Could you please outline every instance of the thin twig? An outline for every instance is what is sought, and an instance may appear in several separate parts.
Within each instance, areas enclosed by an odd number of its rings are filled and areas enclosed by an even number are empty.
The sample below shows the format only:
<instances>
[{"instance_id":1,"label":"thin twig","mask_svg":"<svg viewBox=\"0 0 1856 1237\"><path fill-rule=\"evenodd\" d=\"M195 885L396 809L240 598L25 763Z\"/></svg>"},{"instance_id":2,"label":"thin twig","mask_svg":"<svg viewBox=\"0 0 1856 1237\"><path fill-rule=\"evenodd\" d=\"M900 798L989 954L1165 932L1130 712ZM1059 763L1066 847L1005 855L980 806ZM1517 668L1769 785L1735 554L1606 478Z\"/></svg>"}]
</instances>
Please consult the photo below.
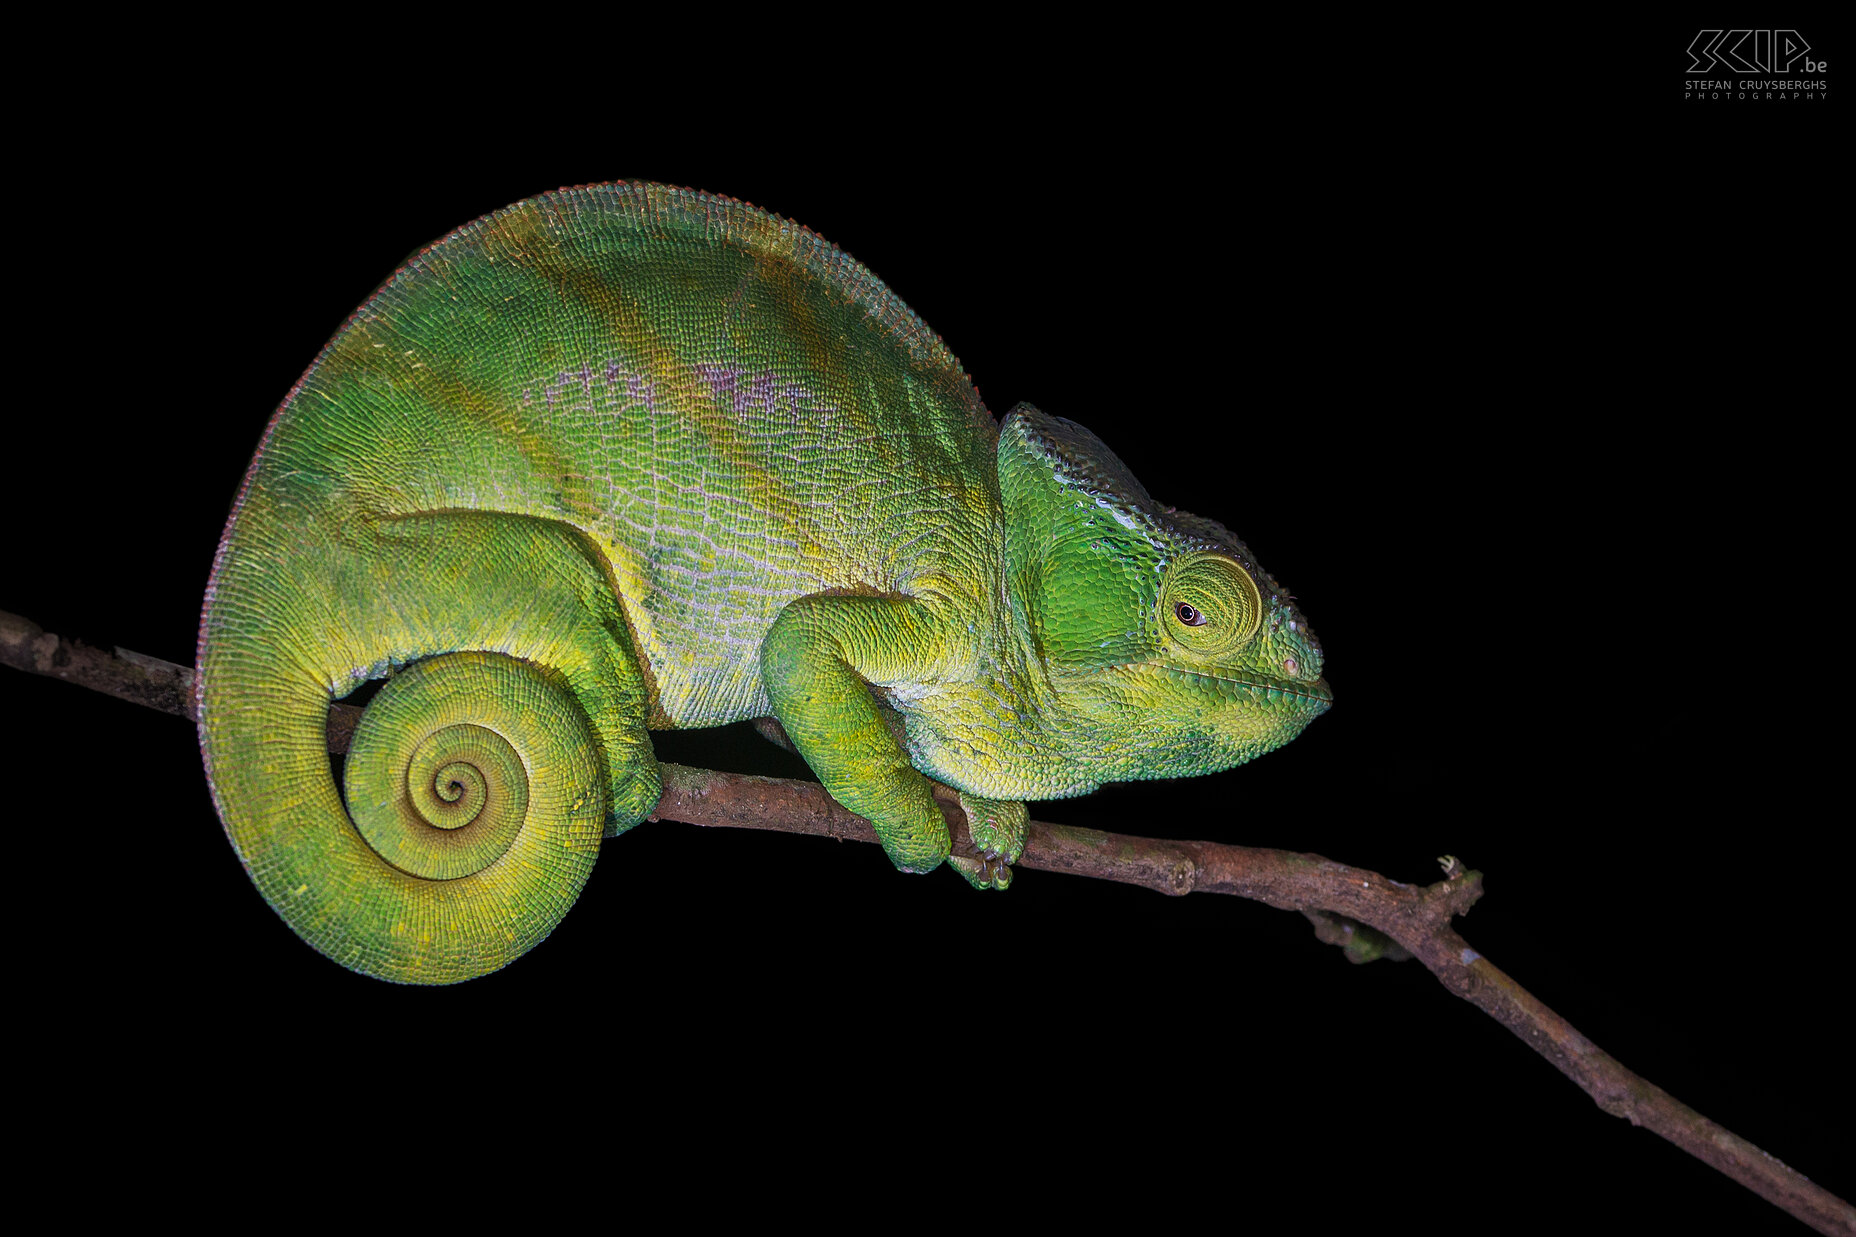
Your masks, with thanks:
<instances>
[{"instance_id":1,"label":"thin twig","mask_svg":"<svg viewBox=\"0 0 1856 1237\"><path fill-rule=\"evenodd\" d=\"M1413 956L1449 990L1493 1016L1584 1090L1605 1111L1653 1131L1824 1234L1856 1235L1856 1209L1751 1144L1717 1125L1620 1064L1468 945L1450 924L1482 895L1481 875L1444 856L1445 879L1421 889L1311 854L1192 841L1157 840L1033 821L1020 867L1136 884L1173 896L1196 892L1231 894L1308 914L1322 940L1342 946L1354 961ZM664 763L664 792L653 817L703 826L755 828L875 843L870 824L844 809L815 783L724 773ZM108 652L63 639L16 615L0 612L0 663L61 679L180 716L191 716L191 669L119 649ZM329 750L345 751L361 710L338 704L330 708ZM954 836L956 853L975 855L955 794L936 788Z\"/></svg>"}]
</instances>

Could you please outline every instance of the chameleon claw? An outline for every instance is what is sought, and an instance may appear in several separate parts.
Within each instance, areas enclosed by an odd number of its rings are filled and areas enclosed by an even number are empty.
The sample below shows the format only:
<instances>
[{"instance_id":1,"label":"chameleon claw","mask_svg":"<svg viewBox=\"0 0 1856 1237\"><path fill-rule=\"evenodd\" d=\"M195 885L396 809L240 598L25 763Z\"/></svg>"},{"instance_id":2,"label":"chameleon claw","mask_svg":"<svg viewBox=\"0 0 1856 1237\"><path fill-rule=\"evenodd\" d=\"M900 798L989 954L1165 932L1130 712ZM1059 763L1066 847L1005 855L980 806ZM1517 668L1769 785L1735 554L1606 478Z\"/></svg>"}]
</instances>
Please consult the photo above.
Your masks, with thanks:
<instances>
[{"instance_id":1,"label":"chameleon claw","mask_svg":"<svg viewBox=\"0 0 1856 1237\"><path fill-rule=\"evenodd\" d=\"M946 861L948 866L956 871L971 884L978 888L986 888L986 884L981 878L985 867L981 861L958 856L950 856Z\"/></svg>"},{"instance_id":2,"label":"chameleon claw","mask_svg":"<svg viewBox=\"0 0 1856 1237\"><path fill-rule=\"evenodd\" d=\"M946 862L963 876L970 884L979 889L1005 889L1012 883L1012 872L1009 866L996 860L969 858L961 856L950 856Z\"/></svg>"}]
</instances>

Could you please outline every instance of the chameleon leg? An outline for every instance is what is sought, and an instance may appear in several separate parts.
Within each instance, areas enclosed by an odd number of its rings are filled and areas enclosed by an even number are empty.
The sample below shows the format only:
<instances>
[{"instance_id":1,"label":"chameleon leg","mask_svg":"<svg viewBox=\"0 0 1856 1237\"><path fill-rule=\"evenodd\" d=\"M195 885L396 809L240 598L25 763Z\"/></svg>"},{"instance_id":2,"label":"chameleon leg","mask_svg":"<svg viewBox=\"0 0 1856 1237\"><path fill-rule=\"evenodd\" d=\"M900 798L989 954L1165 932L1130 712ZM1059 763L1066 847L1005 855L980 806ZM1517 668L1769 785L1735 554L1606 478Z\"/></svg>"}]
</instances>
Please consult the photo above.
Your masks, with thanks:
<instances>
[{"instance_id":1,"label":"chameleon leg","mask_svg":"<svg viewBox=\"0 0 1856 1237\"><path fill-rule=\"evenodd\" d=\"M477 513L326 523L248 505L241 509L215 571L202 626L196 702L207 770L230 838L263 896L304 940L351 969L401 982L450 983L500 968L543 939L578 897L606 830L628 826L648 813L659 795L659 773L645 727L647 691L602 564L576 532L544 521ZM348 763L346 806L333 781L323 735L330 699L407 662L416 664L389 679L363 716Z\"/></svg>"},{"instance_id":2,"label":"chameleon leg","mask_svg":"<svg viewBox=\"0 0 1856 1237\"><path fill-rule=\"evenodd\" d=\"M977 888L1006 889L1014 877L1009 865L1017 861L1025 845L1029 812L1024 802L981 798L959 791L959 797L975 845L983 852L979 858L967 858L950 854L946 862ZM755 726L765 738L788 751L799 751L775 718L758 718ZM878 712L901 748L906 732L902 717L886 704L872 696Z\"/></svg>"},{"instance_id":3,"label":"chameleon leg","mask_svg":"<svg viewBox=\"0 0 1856 1237\"><path fill-rule=\"evenodd\" d=\"M951 842L944 818L934 802L928 780L908 762L870 689L870 684L893 686L932 680L949 645L942 622L920 601L871 597L809 597L796 600L783 609L761 644L762 675L775 713L792 742L836 800L872 823L893 864L906 872L928 872L948 858Z\"/></svg>"}]
</instances>

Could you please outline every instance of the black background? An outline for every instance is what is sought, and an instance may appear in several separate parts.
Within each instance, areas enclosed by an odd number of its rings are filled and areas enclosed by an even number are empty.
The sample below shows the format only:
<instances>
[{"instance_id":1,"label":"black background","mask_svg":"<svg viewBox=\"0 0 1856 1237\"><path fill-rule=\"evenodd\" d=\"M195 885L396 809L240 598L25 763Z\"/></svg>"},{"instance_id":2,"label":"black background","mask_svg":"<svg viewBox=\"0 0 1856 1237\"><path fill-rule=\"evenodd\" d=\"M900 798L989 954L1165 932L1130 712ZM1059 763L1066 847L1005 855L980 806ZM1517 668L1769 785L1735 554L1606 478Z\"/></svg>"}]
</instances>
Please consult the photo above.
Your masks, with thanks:
<instances>
[{"instance_id":1,"label":"black background","mask_svg":"<svg viewBox=\"0 0 1856 1237\"><path fill-rule=\"evenodd\" d=\"M1021 399L1094 428L1160 499L1227 522L1298 596L1323 642L1337 705L1288 748L1227 774L1033 806L1037 817L1135 833L1294 848L1423 883L1446 851L1487 873L1488 896L1460 926L1474 946L1628 1066L1833 1189L1852 1189L1846 1022L1849 828L1836 697L1842 621L1819 606L1844 568L1845 491L1829 487L1834 375L1817 114L1708 115L1673 104L1689 32L1670 32L1671 87L1552 111L1491 80L1441 95L1353 63L1268 73L1165 39L988 57L962 42L908 61L740 49L757 72L647 77L621 56L572 81L384 50L235 72L208 63L76 92L26 157L14 292L39 324L13 359L34 395L7 416L5 606L64 634L187 663L217 533L265 420L330 334L407 254L474 216L557 186L631 176L725 192L800 221L866 263L946 339L997 416ZM978 895L950 872L903 878L872 847L655 824L610 841L581 901L547 943L502 973L451 990L405 990L350 975L302 946L247 882L215 819L189 725L57 683L5 672L2 693L39 904L21 923L37 998L24 1007L49 1070L99 1118L160 1125L172 1111L215 1113L215 1150L402 1137L426 1155L487 1140L486 1107L515 1097L540 1142L591 1129L579 1153L657 1176L697 1158L717 1181L791 1162L755 1196L771 1209L827 1205L852 1183L1007 1218L1079 1210L1215 1223L1286 1204L1315 1232L1361 1224L1378 1208L1520 1229L1710 1221L1718 1232L1790 1231L1766 1204L1649 1134L1607 1116L1512 1035L1408 963L1351 967L1296 915L1210 895L1183 899L1027 871L1006 896ZM666 758L763 772L791 768L753 735L730 731L660 736ZM1764 169L1745 179L1693 172L1707 158Z\"/></svg>"}]
</instances>

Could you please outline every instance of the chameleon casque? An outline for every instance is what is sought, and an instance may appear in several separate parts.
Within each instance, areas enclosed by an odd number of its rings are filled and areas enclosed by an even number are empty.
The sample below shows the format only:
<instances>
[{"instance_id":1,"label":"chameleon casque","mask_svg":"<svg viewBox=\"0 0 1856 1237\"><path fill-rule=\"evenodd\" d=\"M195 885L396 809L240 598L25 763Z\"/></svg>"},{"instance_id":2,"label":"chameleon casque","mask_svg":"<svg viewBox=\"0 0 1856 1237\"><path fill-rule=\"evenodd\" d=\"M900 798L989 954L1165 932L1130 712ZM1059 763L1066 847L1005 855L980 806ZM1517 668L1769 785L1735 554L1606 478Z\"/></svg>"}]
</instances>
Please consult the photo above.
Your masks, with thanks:
<instances>
[{"instance_id":1,"label":"chameleon casque","mask_svg":"<svg viewBox=\"0 0 1856 1237\"><path fill-rule=\"evenodd\" d=\"M1109 449L1080 425L1021 404L997 424L947 347L865 268L806 229L731 198L653 185L614 183L543 194L462 227L411 258L329 342L272 418L228 520L204 603L194 700L206 768L227 833L264 898L306 941L345 967L398 982L451 983L498 969L542 940L576 900L602 841L648 816L661 792L649 731L773 716L836 800L871 821L895 866L918 873L950 861L976 886L1004 888L1024 843L1027 799L1081 795L1108 781L1209 774L1282 745L1330 705L1318 643L1287 595L1222 525L1157 504ZM385 676L358 727L338 790L324 741L330 701ZM956 787L984 859L956 859L927 778Z\"/></svg>"}]
</instances>

